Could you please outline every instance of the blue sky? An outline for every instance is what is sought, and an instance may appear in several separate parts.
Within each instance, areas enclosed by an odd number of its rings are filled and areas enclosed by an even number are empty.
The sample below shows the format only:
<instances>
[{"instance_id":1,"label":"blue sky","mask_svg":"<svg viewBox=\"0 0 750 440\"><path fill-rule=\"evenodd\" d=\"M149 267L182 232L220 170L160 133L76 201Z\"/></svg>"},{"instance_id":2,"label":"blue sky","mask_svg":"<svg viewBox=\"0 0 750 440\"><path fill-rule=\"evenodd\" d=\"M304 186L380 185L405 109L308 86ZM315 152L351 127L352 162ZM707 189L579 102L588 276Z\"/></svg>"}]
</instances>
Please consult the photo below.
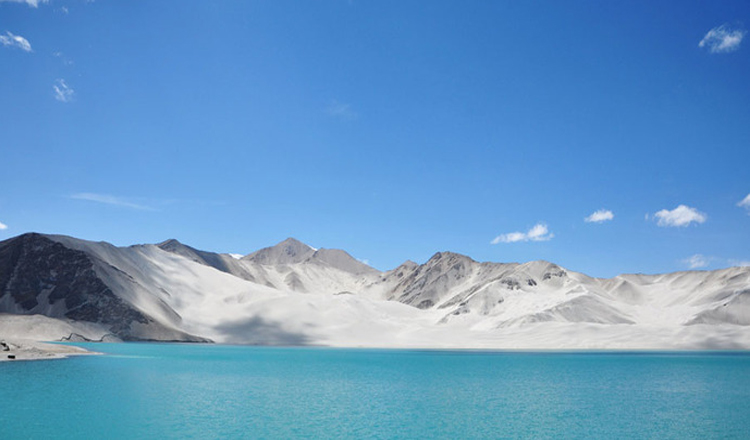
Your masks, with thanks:
<instances>
[{"instance_id":1,"label":"blue sky","mask_svg":"<svg viewBox=\"0 0 750 440\"><path fill-rule=\"evenodd\" d=\"M408 258L423 263L436 251L452 250L482 261L510 262L543 259L596 276L717 268L750 262L750 198L750 130L750 3L743 1L516 2L224 1L0 1L0 165L0 240L31 231L63 234L122 245L158 242L172 237L201 249L244 254L293 236L315 247L340 248L382 270L393 268Z\"/></svg>"}]
</instances>

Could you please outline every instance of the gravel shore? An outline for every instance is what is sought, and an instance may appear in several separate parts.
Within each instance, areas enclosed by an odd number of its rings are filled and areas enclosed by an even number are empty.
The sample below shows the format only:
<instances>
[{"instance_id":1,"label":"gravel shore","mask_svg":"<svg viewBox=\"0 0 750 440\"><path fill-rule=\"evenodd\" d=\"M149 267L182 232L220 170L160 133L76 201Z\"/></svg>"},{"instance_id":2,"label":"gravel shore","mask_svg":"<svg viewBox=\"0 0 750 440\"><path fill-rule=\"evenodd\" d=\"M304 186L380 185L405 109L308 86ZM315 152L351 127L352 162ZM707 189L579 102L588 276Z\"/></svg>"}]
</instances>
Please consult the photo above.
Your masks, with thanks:
<instances>
[{"instance_id":1,"label":"gravel shore","mask_svg":"<svg viewBox=\"0 0 750 440\"><path fill-rule=\"evenodd\" d=\"M18 339L6 339L0 338L0 362L27 360L35 360L58 359L76 355L84 355L97 354L81 348L73 346L47 343L30 340Z\"/></svg>"}]
</instances>

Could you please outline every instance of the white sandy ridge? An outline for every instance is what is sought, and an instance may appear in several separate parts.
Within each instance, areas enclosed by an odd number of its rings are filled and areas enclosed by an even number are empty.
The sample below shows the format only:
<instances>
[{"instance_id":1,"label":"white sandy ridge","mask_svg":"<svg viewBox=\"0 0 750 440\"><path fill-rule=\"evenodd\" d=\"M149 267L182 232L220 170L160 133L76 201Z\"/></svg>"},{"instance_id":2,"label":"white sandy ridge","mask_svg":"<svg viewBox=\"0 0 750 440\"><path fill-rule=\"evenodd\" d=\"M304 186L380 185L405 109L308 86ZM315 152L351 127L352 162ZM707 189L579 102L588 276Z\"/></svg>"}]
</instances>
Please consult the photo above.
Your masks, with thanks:
<instances>
[{"instance_id":1,"label":"white sandy ridge","mask_svg":"<svg viewBox=\"0 0 750 440\"><path fill-rule=\"evenodd\" d=\"M167 338L172 330L208 338L217 343L270 345L318 345L342 347L497 349L750 349L750 268L732 268L716 271L697 271L658 275L624 275L609 279L597 279L542 261L519 264L479 263L459 254L439 253L422 266L409 262L391 271L383 273L351 260L343 251L315 249L292 240L241 258L219 253L225 272L195 259L194 255L167 251L153 244L123 248L64 237L53 238L66 246L83 251L104 262L96 272L116 294L165 326L153 339ZM110 331L100 325L36 316L0 315L0 337L56 341L76 333L87 339L100 339Z\"/></svg>"}]
</instances>

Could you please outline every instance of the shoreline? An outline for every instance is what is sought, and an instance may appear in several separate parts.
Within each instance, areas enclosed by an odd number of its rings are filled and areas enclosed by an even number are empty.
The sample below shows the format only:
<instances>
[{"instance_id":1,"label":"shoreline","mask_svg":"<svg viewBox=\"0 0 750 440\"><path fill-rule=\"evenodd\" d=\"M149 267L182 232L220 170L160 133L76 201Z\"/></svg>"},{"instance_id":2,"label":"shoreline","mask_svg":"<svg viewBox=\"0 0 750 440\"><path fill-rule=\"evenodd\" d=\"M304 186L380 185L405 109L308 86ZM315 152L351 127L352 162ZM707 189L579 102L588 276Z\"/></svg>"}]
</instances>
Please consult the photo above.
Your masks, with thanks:
<instances>
[{"instance_id":1,"label":"shoreline","mask_svg":"<svg viewBox=\"0 0 750 440\"><path fill-rule=\"evenodd\" d=\"M213 343L199 345L238 347L319 349L376 351L381 350L424 352L441 352L487 354L524 354L573 354L606 355L631 354L636 355L698 355L702 354L713 355L750 355L750 350L739 348L720 348L716 349L696 348L631 348L614 347L608 348L538 348L464 347L367 346L319 345L274 345ZM81 347L77 344L105 344L109 343L122 344L135 343L177 345L197 345L191 342L153 341L50 341L45 342L27 339L13 339L0 338L0 362L48 360L63 359L73 356L102 355L104 353Z\"/></svg>"},{"instance_id":2,"label":"shoreline","mask_svg":"<svg viewBox=\"0 0 750 440\"><path fill-rule=\"evenodd\" d=\"M58 341L49 343L76 346L84 343L87 347L97 344L121 344L186 345L191 346L196 345L210 347L239 347L273 349L303 349L381 351L443 352L466 353L514 353L549 354L679 354L745 354L750 355L750 348L707 348L685 347L536 347L494 347L490 346L478 347L437 346L379 345L337 345L315 344L292 345L276 344L205 343L198 343L186 341L133 340L131 341ZM91 352L97 355L101 353Z\"/></svg>"},{"instance_id":3,"label":"shoreline","mask_svg":"<svg viewBox=\"0 0 750 440\"><path fill-rule=\"evenodd\" d=\"M56 344L24 339L8 339L2 338L0 341L0 362L44 360L63 359L71 356L88 355L96 355L101 353L93 352L82 348L70 345Z\"/></svg>"}]
</instances>

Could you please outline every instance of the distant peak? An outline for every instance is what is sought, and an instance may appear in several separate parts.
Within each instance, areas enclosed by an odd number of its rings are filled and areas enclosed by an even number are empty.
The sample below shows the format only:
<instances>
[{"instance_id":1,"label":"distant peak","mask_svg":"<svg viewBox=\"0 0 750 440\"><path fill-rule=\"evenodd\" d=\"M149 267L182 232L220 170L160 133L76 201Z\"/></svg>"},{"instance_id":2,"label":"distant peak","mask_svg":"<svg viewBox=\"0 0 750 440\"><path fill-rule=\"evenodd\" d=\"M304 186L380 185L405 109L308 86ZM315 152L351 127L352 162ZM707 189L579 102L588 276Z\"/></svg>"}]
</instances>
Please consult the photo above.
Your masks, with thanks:
<instances>
[{"instance_id":1,"label":"distant peak","mask_svg":"<svg viewBox=\"0 0 750 440\"><path fill-rule=\"evenodd\" d=\"M435 262L444 260L451 259L471 260L471 258L466 256L462 254L457 253L448 251L441 252L436 252L427 262Z\"/></svg>"},{"instance_id":2,"label":"distant peak","mask_svg":"<svg viewBox=\"0 0 750 440\"><path fill-rule=\"evenodd\" d=\"M176 239L172 238L171 238L157 244L158 247L163 247L170 246L181 245L183 244Z\"/></svg>"},{"instance_id":3,"label":"distant peak","mask_svg":"<svg viewBox=\"0 0 750 440\"><path fill-rule=\"evenodd\" d=\"M554 263L544 260L534 260L518 265L517 270L525 273L531 276L540 276L548 278L553 275L557 276L561 276L566 273L565 269Z\"/></svg>"},{"instance_id":4,"label":"distant peak","mask_svg":"<svg viewBox=\"0 0 750 440\"><path fill-rule=\"evenodd\" d=\"M436 253L432 255L428 261L435 261L440 260L445 257L448 252L436 252Z\"/></svg>"},{"instance_id":5,"label":"distant peak","mask_svg":"<svg viewBox=\"0 0 750 440\"><path fill-rule=\"evenodd\" d=\"M547 267L549 266L558 267L557 265L548 261L539 259L541 260L534 260L523 263L523 266L538 267Z\"/></svg>"},{"instance_id":6,"label":"distant peak","mask_svg":"<svg viewBox=\"0 0 750 440\"><path fill-rule=\"evenodd\" d=\"M34 242L42 240L52 240L52 236L47 235L34 232L26 233L0 241L0 243L15 243Z\"/></svg>"},{"instance_id":7,"label":"distant peak","mask_svg":"<svg viewBox=\"0 0 750 440\"><path fill-rule=\"evenodd\" d=\"M407 260L395 268L390 271L395 272L403 270L411 270L415 269L420 266L419 264L411 260Z\"/></svg>"},{"instance_id":8,"label":"distant peak","mask_svg":"<svg viewBox=\"0 0 750 440\"><path fill-rule=\"evenodd\" d=\"M317 250L316 249L292 237L289 237L284 240L273 247L284 246L305 247L313 250Z\"/></svg>"},{"instance_id":9,"label":"distant peak","mask_svg":"<svg viewBox=\"0 0 750 440\"><path fill-rule=\"evenodd\" d=\"M308 245L290 237L279 243L271 247L261 249L244 257L243 260L255 262L261 264L287 264L300 263L312 255L316 250Z\"/></svg>"},{"instance_id":10,"label":"distant peak","mask_svg":"<svg viewBox=\"0 0 750 440\"><path fill-rule=\"evenodd\" d=\"M157 244L156 246L161 249L165 251L174 252L178 252L187 249L192 249L191 247L184 244L177 240L172 238Z\"/></svg>"}]
</instances>

